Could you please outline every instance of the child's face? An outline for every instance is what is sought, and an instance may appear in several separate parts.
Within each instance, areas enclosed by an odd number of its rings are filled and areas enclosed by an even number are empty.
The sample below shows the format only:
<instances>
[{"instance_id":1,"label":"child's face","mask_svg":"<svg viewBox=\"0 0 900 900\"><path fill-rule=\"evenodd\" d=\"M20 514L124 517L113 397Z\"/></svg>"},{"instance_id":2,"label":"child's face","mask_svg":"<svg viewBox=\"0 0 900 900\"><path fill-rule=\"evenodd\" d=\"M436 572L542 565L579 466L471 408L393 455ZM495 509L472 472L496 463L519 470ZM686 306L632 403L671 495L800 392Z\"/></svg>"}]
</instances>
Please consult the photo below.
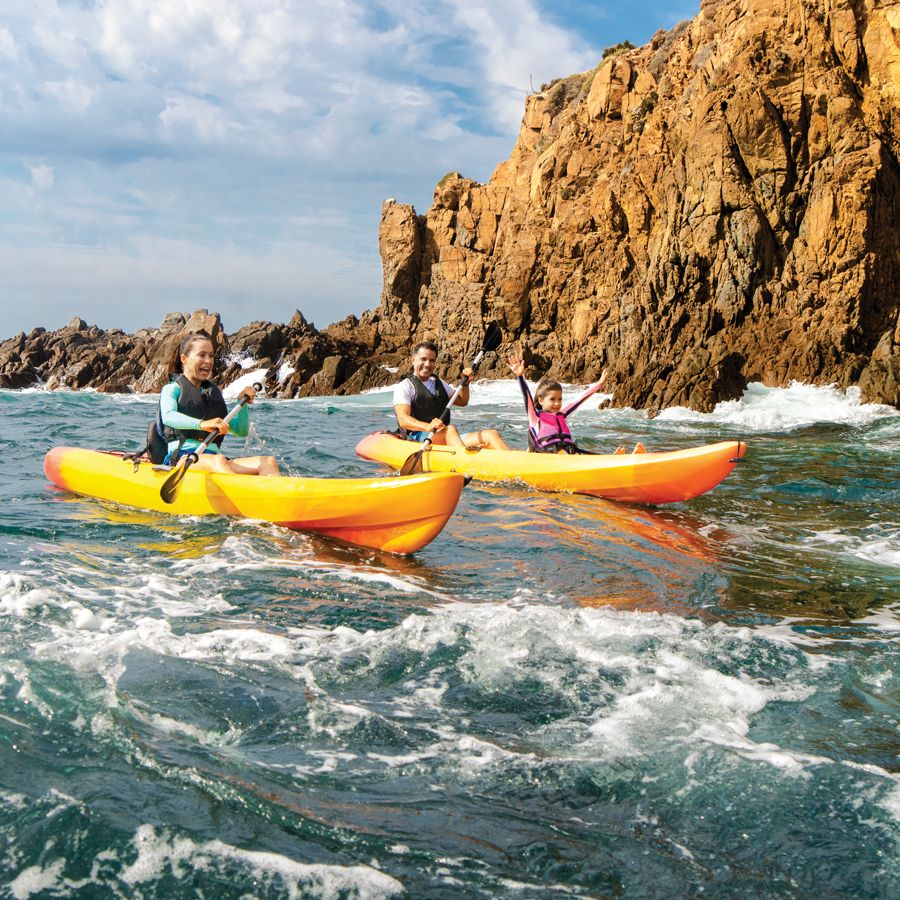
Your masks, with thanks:
<instances>
[{"instance_id":1,"label":"child's face","mask_svg":"<svg viewBox=\"0 0 900 900\"><path fill-rule=\"evenodd\" d=\"M540 400L540 404L543 409L551 413L558 413L562 405L562 392L558 390L550 390L543 394Z\"/></svg>"}]
</instances>

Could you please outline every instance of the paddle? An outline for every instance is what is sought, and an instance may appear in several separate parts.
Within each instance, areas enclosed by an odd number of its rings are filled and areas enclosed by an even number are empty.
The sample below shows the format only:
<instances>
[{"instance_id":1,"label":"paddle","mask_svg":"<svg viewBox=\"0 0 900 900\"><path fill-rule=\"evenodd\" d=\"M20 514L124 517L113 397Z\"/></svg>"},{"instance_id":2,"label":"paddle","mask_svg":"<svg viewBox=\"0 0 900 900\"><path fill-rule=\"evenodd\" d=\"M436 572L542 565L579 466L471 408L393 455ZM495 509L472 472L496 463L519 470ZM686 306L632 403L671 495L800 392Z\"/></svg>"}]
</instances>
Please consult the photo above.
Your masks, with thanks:
<instances>
[{"instance_id":1,"label":"paddle","mask_svg":"<svg viewBox=\"0 0 900 900\"><path fill-rule=\"evenodd\" d=\"M183 464L170 474L160 489L160 496L165 503L170 504L174 501L177 494L178 487L191 465L196 462L209 444L222 432L218 430L214 430L205 438L199 446L186 455L183 459ZM240 410L249 400L249 396L243 396L224 418L222 422L229 423ZM253 387L258 393L264 387L259 383L254 383Z\"/></svg>"},{"instance_id":2,"label":"paddle","mask_svg":"<svg viewBox=\"0 0 900 900\"><path fill-rule=\"evenodd\" d=\"M493 321L486 327L481 349L472 362L471 367L475 371L482 360L486 352L494 350L499 346L502 340L502 332L497 322ZM431 431L426 435L422 448L407 458L400 470L399 475L405 475L415 474L422 471L422 457L432 444L435 431ZM441 418L450 409L461 392L469 383L469 376L464 376L460 384L453 393L441 415Z\"/></svg>"}]
</instances>

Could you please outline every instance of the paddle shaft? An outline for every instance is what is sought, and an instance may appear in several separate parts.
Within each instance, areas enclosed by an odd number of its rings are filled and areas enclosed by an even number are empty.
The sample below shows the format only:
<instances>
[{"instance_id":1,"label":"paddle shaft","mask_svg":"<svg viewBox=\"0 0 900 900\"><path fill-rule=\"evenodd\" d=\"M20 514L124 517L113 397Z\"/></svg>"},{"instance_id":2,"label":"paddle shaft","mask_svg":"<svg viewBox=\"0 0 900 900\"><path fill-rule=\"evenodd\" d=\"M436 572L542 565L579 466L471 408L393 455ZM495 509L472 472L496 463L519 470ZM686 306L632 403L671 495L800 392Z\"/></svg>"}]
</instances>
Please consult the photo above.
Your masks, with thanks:
<instances>
[{"instance_id":1,"label":"paddle shaft","mask_svg":"<svg viewBox=\"0 0 900 900\"><path fill-rule=\"evenodd\" d=\"M224 434L221 430L217 429L209 433L209 435L187 456L194 455L199 456L217 436ZM226 415L223 419L224 424L228 424L249 401L249 397L245 395L239 401ZM253 385L254 389L261 390L262 386L257 383Z\"/></svg>"},{"instance_id":2,"label":"paddle shaft","mask_svg":"<svg viewBox=\"0 0 900 900\"><path fill-rule=\"evenodd\" d=\"M464 376L460 383L454 391L441 414L440 418L450 410L461 393L466 388L470 382L470 376ZM477 368L484 356L486 350L482 349L473 360L471 366L474 371ZM430 430L423 442L422 453L432 443L435 432Z\"/></svg>"},{"instance_id":3,"label":"paddle shaft","mask_svg":"<svg viewBox=\"0 0 900 900\"><path fill-rule=\"evenodd\" d=\"M174 472L170 475L161 487L160 494L164 502L169 503L173 502L177 487L190 467L199 457L216 437L224 433L219 429L210 432L202 442L185 456L183 464ZM239 401L226 415L222 420L227 425L249 401L249 397L245 395ZM253 386L256 391L262 391L262 385L254 382Z\"/></svg>"}]
</instances>

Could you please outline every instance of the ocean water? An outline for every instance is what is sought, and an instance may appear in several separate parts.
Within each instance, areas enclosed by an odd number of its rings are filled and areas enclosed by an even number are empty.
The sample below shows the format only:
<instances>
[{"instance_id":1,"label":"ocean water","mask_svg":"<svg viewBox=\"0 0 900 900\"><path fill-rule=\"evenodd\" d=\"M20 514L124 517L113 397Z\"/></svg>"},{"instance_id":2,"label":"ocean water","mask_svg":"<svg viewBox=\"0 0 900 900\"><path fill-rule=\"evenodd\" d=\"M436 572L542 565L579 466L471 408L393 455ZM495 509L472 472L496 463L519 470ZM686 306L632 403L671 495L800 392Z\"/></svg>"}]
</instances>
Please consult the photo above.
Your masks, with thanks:
<instances>
[{"instance_id":1,"label":"ocean water","mask_svg":"<svg viewBox=\"0 0 900 900\"><path fill-rule=\"evenodd\" d=\"M580 410L572 425L586 447L601 450L641 440L654 450L741 437L750 444L746 459L715 491L688 503L651 509L473 482L442 535L414 557L399 559L250 521L168 517L66 495L46 484L40 463L52 445L136 448L155 405L152 397L33 391L0 393L4 465L0 478L0 897L457 897L895 896L900 882L897 665L900 613L900 414L830 388L751 386L743 398L705 415L670 409L652 421L629 410ZM232 437L231 452L273 452L290 473L358 477L381 471L352 453L361 435L390 424L390 393L258 403L246 447ZM512 382L476 384L471 406L455 418L464 428L497 424L519 447L525 444L520 401Z\"/></svg>"}]
</instances>

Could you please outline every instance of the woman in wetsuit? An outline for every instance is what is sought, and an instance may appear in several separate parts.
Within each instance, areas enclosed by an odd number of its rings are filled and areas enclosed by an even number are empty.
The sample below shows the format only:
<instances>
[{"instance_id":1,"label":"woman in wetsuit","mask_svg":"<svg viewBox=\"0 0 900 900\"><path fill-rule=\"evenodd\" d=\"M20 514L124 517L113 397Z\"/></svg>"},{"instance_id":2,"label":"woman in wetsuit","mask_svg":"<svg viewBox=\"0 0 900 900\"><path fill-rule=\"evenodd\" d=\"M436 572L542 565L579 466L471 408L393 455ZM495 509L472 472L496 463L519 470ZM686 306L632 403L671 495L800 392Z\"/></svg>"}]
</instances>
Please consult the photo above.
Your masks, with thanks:
<instances>
[{"instance_id":1,"label":"woman in wetsuit","mask_svg":"<svg viewBox=\"0 0 900 900\"><path fill-rule=\"evenodd\" d=\"M157 427L168 442L167 464L174 464L178 458L194 451L210 433L218 431L219 435L207 447L194 465L194 469L241 474L276 476L280 474L277 462L272 456L243 457L230 460L219 449L226 433L245 438L249 432L249 403L253 402L256 392L252 387L245 387L239 396L248 396L248 401L228 424L224 422L227 406L220 390L210 379L215 361L215 351L211 337L202 331L185 336L180 344L174 365L175 375L160 393Z\"/></svg>"}]
</instances>

